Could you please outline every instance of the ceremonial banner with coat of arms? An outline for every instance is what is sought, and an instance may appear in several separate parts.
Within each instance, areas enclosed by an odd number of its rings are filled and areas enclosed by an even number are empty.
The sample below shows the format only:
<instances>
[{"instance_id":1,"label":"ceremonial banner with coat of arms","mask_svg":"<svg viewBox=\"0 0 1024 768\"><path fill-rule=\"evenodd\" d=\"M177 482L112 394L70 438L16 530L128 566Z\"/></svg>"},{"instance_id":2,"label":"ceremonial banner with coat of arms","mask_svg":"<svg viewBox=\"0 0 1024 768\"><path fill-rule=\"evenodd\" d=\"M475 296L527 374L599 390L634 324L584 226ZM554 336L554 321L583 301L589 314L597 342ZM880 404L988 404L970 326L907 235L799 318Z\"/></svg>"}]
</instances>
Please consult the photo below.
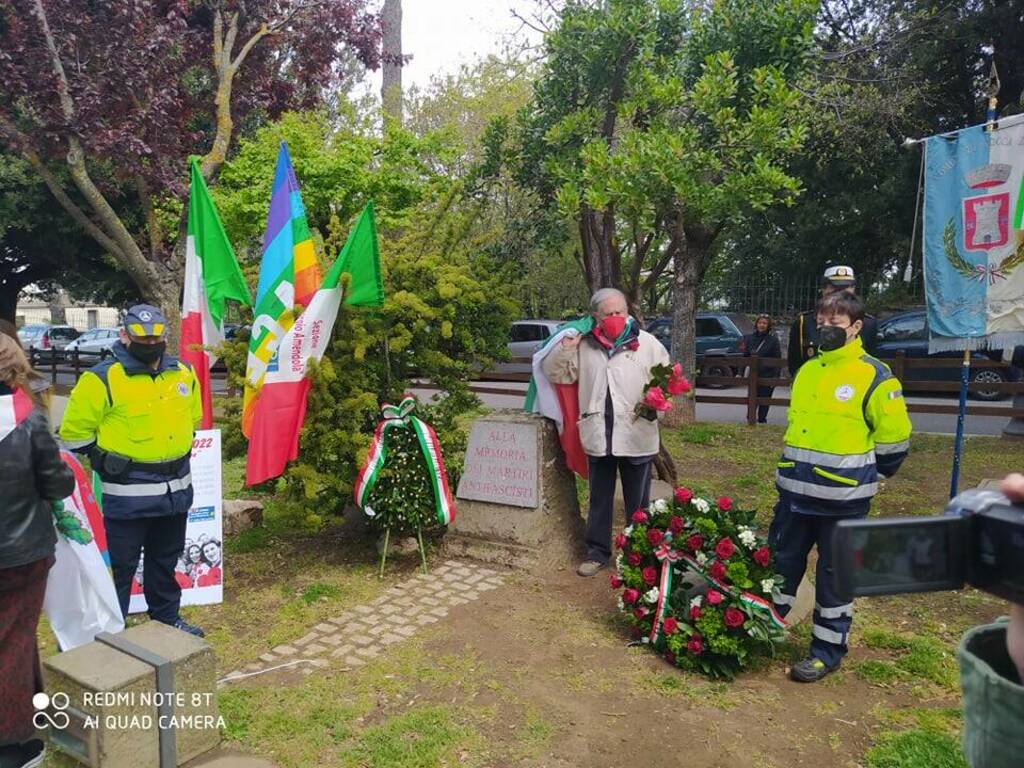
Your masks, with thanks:
<instances>
[{"instance_id":1,"label":"ceremonial banner with coat of arms","mask_svg":"<svg viewBox=\"0 0 1024 768\"><path fill-rule=\"evenodd\" d=\"M1001 120L995 130L986 131L984 125L926 139L925 161L924 264L929 330L929 353L970 349L1005 349L1024 343L1024 196L1021 189L1024 178L1024 114Z\"/></svg>"}]
</instances>

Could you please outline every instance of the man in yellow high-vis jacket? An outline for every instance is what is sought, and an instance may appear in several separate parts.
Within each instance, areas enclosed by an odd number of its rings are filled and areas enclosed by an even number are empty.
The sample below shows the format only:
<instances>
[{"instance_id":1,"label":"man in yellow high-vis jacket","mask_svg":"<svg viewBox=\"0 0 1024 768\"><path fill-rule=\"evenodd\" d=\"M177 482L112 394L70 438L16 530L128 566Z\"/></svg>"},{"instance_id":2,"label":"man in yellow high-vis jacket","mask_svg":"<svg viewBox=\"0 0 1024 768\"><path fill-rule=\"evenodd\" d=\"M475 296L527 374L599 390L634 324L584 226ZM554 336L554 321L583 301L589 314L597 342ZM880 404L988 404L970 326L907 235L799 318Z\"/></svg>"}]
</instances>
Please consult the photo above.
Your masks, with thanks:
<instances>
[{"instance_id":1,"label":"man in yellow high-vis jacket","mask_svg":"<svg viewBox=\"0 0 1024 768\"><path fill-rule=\"evenodd\" d=\"M838 519L867 516L871 499L878 490L879 480L894 475L907 455L911 428L900 383L885 364L865 353L858 334L863 326L864 310L860 299L848 291L824 296L817 309L817 347L815 356L800 368L793 383L784 451L778 466L776 481L779 497L769 535L783 584L776 585L775 604L783 616L795 602L796 590L806 570L809 549L817 545L816 599L809 656L791 668L794 681L815 682L837 668L847 651L847 640L852 621L853 604L837 597L833 583L831 536Z\"/></svg>"},{"instance_id":2,"label":"man in yellow high-vis jacket","mask_svg":"<svg viewBox=\"0 0 1024 768\"><path fill-rule=\"evenodd\" d=\"M87 454L102 483L102 508L112 571L122 613L127 616L132 582L143 551L143 588L151 618L201 636L203 631L184 622L179 615L181 590L173 572L184 547L188 513L193 501L190 461L194 432L202 416L202 399L199 384L191 368L166 352L166 321L160 309L149 305L138 305L128 310L120 340L111 350L113 357L83 374L73 390L61 424L60 438L73 450Z\"/></svg>"}]
</instances>

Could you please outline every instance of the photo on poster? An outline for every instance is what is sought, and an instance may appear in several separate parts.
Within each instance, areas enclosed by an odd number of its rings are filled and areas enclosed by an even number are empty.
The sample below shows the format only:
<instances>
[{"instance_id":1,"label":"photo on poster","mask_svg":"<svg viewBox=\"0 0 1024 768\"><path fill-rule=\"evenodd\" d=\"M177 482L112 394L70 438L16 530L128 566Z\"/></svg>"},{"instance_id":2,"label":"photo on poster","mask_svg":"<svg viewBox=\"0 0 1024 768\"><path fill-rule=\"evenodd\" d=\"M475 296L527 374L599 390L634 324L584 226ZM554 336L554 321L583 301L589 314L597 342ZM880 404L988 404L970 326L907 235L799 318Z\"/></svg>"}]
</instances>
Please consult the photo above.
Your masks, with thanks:
<instances>
[{"instance_id":1,"label":"photo on poster","mask_svg":"<svg viewBox=\"0 0 1024 768\"><path fill-rule=\"evenodd\" d=\"M182 606L213 604L223 602L223 551L221 442L219 430L203 430L196 433L192 449L191 472L194 495L193 503L188 515L185 543L175 568L175 577L182 589ZM144 548L131 588L130 614L147 611L144 595L144 563L145 553Z\"/></svg>"}]
</instances>

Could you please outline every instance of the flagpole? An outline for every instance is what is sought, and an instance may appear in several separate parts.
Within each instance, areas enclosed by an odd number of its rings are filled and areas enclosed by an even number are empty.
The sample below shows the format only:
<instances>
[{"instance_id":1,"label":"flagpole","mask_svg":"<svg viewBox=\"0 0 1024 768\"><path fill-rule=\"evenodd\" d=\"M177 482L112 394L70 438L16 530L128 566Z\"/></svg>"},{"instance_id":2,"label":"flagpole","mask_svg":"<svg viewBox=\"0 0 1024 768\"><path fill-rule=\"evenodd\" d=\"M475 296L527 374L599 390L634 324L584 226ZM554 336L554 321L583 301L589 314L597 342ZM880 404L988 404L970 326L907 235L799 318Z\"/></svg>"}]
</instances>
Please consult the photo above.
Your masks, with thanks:
<instances>
[{"instance_id":1,"label":"flagpole","mask_svg":"<svg viewBox=\"0 0 1024 768\"><path fill-rule=\"evenodd\" d=\"M950 486L950 498L957 496L962 455L967 396L970 374L970 367L971 359L970 348L965 348L961 368L961 380L957 428L955 440L953 463ZM990 72L987 111L985 129L985 133L992 133L998 126L996 120L997 114L998 94L1000 87L1000 82L994 61Z\"/></svg>"}]
</instances>

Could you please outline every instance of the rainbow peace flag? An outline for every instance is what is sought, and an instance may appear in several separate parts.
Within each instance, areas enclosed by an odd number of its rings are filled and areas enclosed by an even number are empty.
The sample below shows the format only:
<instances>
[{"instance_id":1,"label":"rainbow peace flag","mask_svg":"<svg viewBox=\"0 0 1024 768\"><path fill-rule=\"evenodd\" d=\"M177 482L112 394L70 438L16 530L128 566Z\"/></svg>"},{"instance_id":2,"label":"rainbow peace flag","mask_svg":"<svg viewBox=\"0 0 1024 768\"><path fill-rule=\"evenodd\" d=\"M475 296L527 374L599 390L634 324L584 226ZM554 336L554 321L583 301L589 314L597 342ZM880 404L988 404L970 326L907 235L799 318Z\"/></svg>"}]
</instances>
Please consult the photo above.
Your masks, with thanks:
<instances>
[{"instance_id":1,"label":"rainbow peace flag","mask_svg":"<svg viewBox=\"0 0 1024 768\"><path fill-rule=\"evenodd\" d=\"M255 408L268 368L276 356L281 340L294 323L296 307L306 307L319 287L321 278L298 184L286 145L283 141L280 146L267 221L247 364L242 423L244 433L250 437Z\"/></svg>"}]
</instances>

